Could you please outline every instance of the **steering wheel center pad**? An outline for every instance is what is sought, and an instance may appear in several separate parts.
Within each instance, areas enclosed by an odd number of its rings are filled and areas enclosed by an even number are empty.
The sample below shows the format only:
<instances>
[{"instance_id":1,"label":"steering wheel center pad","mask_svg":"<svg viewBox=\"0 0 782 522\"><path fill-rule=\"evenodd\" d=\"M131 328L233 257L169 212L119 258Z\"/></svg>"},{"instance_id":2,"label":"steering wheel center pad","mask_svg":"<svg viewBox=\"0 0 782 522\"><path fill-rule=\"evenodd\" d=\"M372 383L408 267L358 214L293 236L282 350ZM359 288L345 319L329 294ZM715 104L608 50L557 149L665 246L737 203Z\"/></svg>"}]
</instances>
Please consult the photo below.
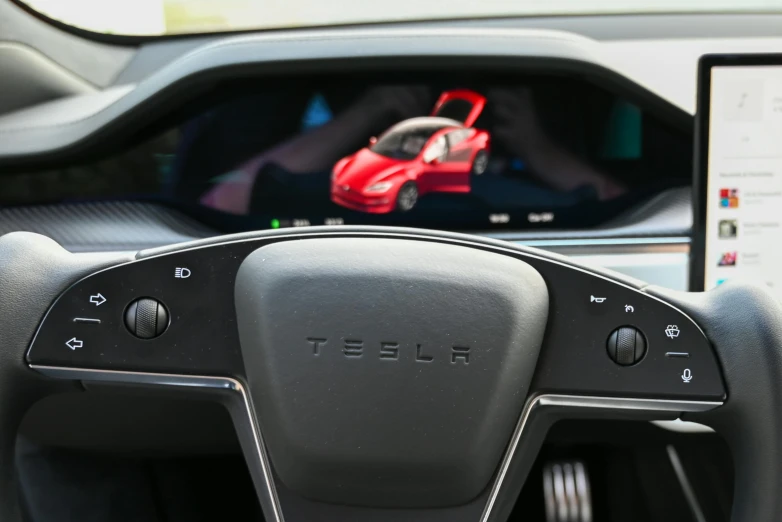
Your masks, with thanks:
<instances>
[{"instance_id":1,"label":"steering wheel center pad","mask_svg":"<svg viewBox=\"0 0 782 522\"><path fill-rule=\"evenodd\" d=\"M246 258L239 269L235 292L240 341L249 386L274 468L287 487L311 499L357 505L434 507L463 504L477 496L489 483L525 402L543 338L548 310L548 288L539 273L524 261L498 254L459 246L420 241L374 238L324 238L278 243L257 249Z\"/></svg>"}]
</instances>

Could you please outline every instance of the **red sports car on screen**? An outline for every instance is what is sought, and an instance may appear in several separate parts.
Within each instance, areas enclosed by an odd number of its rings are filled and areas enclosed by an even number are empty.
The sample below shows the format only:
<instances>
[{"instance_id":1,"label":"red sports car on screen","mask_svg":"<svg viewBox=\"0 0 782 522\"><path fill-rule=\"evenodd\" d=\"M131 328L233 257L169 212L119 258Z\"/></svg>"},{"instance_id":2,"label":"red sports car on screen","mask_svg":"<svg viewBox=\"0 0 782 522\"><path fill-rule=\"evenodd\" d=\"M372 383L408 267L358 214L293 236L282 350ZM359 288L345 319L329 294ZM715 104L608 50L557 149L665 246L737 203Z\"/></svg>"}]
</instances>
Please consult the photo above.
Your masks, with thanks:
<instances>
[{"instance_id":1,"label":"red sports car on screen","mask_svg":"<svg viewBox=\"0 0 782 522\"><path fill-rule=\"evenodd\" d=\"M432 192L470 193L470 175L482 175L487 169L490 137L487 131L471 128L485 106L486 98L470 90L454 90L442 93L430 116L408 119L394 125L379 137L370 139L369 146L337 162L332 171L331 200L339 205L355 210L372 213L406 212L414 207L419 197Z\"/></svg>"}]
</instances>

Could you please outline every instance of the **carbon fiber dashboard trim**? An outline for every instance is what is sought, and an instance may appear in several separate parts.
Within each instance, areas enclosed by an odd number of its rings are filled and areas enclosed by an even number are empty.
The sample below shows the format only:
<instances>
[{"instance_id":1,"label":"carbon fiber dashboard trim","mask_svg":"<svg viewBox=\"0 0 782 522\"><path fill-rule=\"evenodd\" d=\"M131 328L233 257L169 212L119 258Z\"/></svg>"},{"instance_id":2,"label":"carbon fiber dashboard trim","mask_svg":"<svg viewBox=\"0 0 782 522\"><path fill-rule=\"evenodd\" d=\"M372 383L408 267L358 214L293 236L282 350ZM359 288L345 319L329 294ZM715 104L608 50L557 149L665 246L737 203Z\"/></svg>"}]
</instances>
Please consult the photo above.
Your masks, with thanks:
<instances>
[{"instance_id":1,"label":"carbon fiber dashboard trim","mask_svg":"<svg viewBox=\"0 0 782 522\"><path fill-rule=\"evenodd\" d=\"M220 235L219 231L209 228L180 212L158 204L138 202L120 202L80 203L5 208L0 210L0 235L15 231L35 232L50 237L72 252L121 251L136 251ZM572 249L590 249L589 254L597 254L608 248L621 248L623 252L631 252L639 245L651 245L688 243L692 213L688 188L665 191L637 208L596 229L523 232L488 232L475 234L485 237L522 243L547 249L563 249L570 253Z\"/></svg>"},{"instance_id":2,"label":"carbon fiber dashboard trim","mask_svg":"<svg viewBox=\"0 0 782 522\"><path fill-rule=\"evenodd\" d=\"M103 202L8 208L0 209L0 235L11 232L22 231L34 232L50 237L72 252L131 251L183 242L213 236L219 233L202 225L179 212L156 204L133 202Z\"/></svg>"}]
</instances>

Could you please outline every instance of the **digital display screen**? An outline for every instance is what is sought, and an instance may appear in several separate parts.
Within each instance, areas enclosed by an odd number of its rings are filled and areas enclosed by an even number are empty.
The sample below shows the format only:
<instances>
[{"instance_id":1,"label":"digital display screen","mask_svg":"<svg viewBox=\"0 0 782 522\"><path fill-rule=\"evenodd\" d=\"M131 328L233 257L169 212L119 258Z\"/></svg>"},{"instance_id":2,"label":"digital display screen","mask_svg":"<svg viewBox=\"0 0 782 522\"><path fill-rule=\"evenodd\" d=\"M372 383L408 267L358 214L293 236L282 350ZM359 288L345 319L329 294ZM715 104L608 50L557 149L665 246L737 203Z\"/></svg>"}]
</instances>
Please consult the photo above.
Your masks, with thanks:
<instances>
[{"instance_id":1,"label":"digital display screen","mask_svg":"<svg viewBox=\"0 0 782 522\"><path fill-rule=\"evenodd\" d=\"M525 81L481 83L454 79L435 82L404 84L358 82L354 76L343 79L328 77L247 88L215 95L163 133L110 158L57 171L16 174L13 190L0 195L0 204L123 198L154 199L187 210L221 229L234 230L316 225L364 224L470 230L559 228L582 229L598 226L662 190L689 184L691 168L691 135L625 99L579 78L531 77Z\"/></svg>"},{"instance_id":2,"label":"digital display screen","mask_svg":"<svg viewBox=\"0 0 782 522\"><path fill-rule=\"evenodd\" d=\"M704 284L706 290L732 279L752 280L770 287L782 298L782 227L782 79L782 66L712 66L710 81L710 102L708 118L708 150L705 195L705 253Z\"/></svg>"}]
</instances>

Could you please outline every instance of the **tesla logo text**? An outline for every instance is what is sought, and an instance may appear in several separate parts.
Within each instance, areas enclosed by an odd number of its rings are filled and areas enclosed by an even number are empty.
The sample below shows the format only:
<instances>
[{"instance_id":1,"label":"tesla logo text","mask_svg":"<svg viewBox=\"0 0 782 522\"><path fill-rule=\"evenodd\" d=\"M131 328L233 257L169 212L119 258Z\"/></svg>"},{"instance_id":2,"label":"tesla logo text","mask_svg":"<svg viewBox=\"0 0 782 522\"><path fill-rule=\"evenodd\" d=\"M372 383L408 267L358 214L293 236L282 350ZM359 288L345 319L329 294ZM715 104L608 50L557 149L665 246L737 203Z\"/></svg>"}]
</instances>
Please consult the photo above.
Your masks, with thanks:
<instances>
[{"instance_id":1,"label":"tesla logo text","mask_svg":"<svg viewBox=\"0 0 782 522\"><path fill-rule=\"evenodd\" d=\"M420 363L431 363L435 361L434 355L427 350L425 346L419 343L408 345L403 345L397 342L385 341L378 343L367 343L360 339L350 338L341 340L330 347L328 338L307 337L307 339L312 355L316 357L321 356L329 347L341 353L345 358L351 359L360 358L365 356L374 357L387 361L397 361L403 358L410 358ZM470 364L470 346L451 346L450 364Z\"/></svg>"}]
</instances>

